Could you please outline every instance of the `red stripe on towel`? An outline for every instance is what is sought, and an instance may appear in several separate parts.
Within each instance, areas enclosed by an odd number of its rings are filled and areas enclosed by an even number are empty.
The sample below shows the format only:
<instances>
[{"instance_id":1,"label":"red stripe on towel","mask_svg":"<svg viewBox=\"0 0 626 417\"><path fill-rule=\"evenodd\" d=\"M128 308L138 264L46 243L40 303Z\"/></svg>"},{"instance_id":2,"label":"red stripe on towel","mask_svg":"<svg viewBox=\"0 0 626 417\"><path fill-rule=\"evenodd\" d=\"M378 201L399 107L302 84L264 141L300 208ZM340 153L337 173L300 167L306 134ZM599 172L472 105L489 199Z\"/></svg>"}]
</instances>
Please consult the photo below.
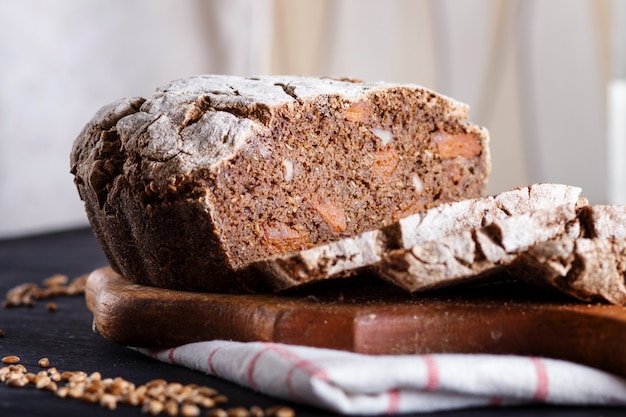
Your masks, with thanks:
<instances>
[{"instance_id":1,"label":"red stripe on towel","mask_svg":"<svg viewBox=\"0 0 626 417\"><path fill-rule=\"evenodd\" d=\"M254 372L258 361L261 356L267 352L272 350L277 351L276 347L272 344L267 344L258 352L253 356L248 366L247 373L246 372L248 382L251 388L256 390L257 388L256 384L254 380Z\"/></svg>"},{"instance_id":2,"label":"red stripe on towel","mask_svg":"<svg viewBox=\"0 0 626 417\"><path fill-rule=\"evenodd\" d=\"M219 375L216 371L213 365L213 358L216 353L221 350L224 346L220 346L213 350L209 355L207 359L207 364L210 371L213 375L218 376L220 376Z\"/></svg>"},{"instance_id":3,"label":"red stripe on towel","mask_svg":"<svg viewBox=\"0 0 626 417\"><path fill-rule=\"evenodd\" d=\"M175 359L174 354L177 348L175 347L173 348L171 348L168 353L168 359L171 364L176 364L176 360Z\"/></svg>"},{"instance_id":4,"label":"red stripe on towel","mask_svg":"<svg viewBox=\"0 0 626 417\"><path fill-rule=\"evenodd\" d=\"M536 388L535 390L534 399L538 401L545 401L549 394L549 382L547 370L544 363L542 362L540 358L532 357L534 358L530 358L533 364L535 370L536 376Z\"/></svg>"},{"instance_id":5,"label":"red stripe on towel","mask_svg":"<svg viewBox=\"0 0 626 417\"><path fill-rule=\"evenodd\" d=\"M387 408L384 414L390 415L398 413L400 408L400 404L401 396L400 391L398 388L388 391L388 395L389 403Z\"/></svg>"},{"instance_id":6,"label":"red stripe on towel","mask_svg":"<svg viewBox=\"0 0 626 417\"><path fill-rule=\"evenodd\" d=\"M428 391L434 391L439 384L439 369L437 364L433 357L429 355L424 355L422 357L426 365L427 371L427 383L425 389Z\"/></svg>"}]
</instances>

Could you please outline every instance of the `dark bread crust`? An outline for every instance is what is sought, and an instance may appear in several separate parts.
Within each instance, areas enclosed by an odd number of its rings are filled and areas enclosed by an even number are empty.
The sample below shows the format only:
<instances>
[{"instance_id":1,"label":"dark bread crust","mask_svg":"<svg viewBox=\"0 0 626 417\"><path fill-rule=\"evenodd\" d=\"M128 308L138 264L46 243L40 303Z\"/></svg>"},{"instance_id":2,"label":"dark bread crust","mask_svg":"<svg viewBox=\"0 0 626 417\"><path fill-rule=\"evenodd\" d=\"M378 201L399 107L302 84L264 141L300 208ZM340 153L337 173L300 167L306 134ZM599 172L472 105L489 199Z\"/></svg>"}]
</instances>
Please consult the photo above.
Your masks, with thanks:
<instances>
[{"instance_id":1,"label":"dark bread crust","mask_svg":"<svg viewBox=\"0 0 626 417\"><path fill-rule=\"evenodd\" d=\"M533 247L520 258L519 263L523 272L528 278L541 285L546 285L586 302L600 301L618 305L626 305L626 205L593 205L584 207L578 212L582 229L580 235L575 238L561 238L542 243Z\"/></svg>"},{"instance_id":2,"label":"dark bread crust","mask_svg":"<svg viewBox=\"0 0 626 417\"><path fill-rule=\"evenodd\" d=\"M409 249L391 251L381 261L377 270L381 275L397 286L413 291L489 279L509 279L526 282L561 292L586 302L605 302L618 305L626 305L626 206L608 205L589 205L583 200L576 208L572 205L537 210L499 220L478 230L465 230L448 236L438 241L430 241Z\"/></svg>"},{"instance_id":3,"label":"dark bread crust","mask_svg":"<svg viewBox=\"0 0 626 417\"><path fill-rule=\"evenodd\" d=\"M268 256L304 249L389 225L398 219L443 203L482 196L490 169L487 131L467 122L467 106L415 85L372 84L302 77L270 77L255 79L204 75L174 82L147 99L121 100L100 110L76 139L71 158L71 171L93 228L114 270L135 282L168 288L221 292L254 292L264 290L260 276L249 271L250 264Z\"/></svg>"},{"instance_id":4,"label":"dark bread crust","mask_svg":"<svg viewBox=\"0 0 626 417\"><path fill-rule=\"evenodd\" d=\"M541 209L498 219L483 227L468 229L449 235L437 241L428 241L410 248L391 251L385 256L377 268L378 274L393 284L411 292L420 291L479 280L506 272L519 269L518 261L528 250L547 241L564 238L574 239L579 235L580 227L576 214L575 204L566 204L547 209Z\"/></svg>"}]
</instances>

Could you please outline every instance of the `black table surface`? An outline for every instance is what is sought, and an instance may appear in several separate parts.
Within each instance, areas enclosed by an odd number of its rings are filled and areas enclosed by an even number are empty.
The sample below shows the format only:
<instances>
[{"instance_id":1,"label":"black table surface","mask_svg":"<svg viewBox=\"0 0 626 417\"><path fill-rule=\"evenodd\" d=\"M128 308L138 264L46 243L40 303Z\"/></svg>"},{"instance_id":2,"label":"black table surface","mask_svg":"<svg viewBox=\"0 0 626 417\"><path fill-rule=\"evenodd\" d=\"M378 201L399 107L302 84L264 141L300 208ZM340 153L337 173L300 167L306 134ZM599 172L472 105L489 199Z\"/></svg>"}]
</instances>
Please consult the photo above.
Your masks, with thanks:
<instances>
[{"instance_id":1,"label":"black table surface","mask_svg":"<svg viewBox=\"0 0 626 417\"><path fill-rule=\"evenodd\" d=\"M51 299L58 307L55 312L48 311L46 300L39 301L32 307L0 308L0 329L4 330L5 336L0 338L0 357L17 354L29 371L38 371L37 361L42 357L48 357L52 365L62 372L82 370L88 373L98 371L105 377L122 377L137 384L143 384L153 379L161 378L171 382L205 385L216 389L228 397L230 401L223 407L288 405L295 410L297 416L333 416L330 412L269 397L246 388L191 370L159 362L125 347L111 343L92 331L92 315L86 306L83 296L65 297ZM90 229L78 229L16 239L0 240L0 298L16 285L28 282L42 284L43 279L58 273L75 277L108 264ZM113 412L79 400L58 398L51 392L38 390L33 387L15 388L0 384L0 416L114 416L145 416L138 407L121 405ZM541 405L507 408L481 408L414 415L447 417L454 416L617 416L626 415L626 408L572 407L554 407Z\"/></svg>"}]
</instances>

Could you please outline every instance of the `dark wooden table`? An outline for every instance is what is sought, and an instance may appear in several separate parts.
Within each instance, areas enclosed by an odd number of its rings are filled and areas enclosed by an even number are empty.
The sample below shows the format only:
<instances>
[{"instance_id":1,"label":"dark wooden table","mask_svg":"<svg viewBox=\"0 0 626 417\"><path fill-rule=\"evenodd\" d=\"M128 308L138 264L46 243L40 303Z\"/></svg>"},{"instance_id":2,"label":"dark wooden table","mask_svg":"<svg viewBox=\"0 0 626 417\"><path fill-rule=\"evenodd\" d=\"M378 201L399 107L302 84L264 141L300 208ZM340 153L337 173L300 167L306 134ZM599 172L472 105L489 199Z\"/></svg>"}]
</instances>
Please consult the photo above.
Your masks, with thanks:
<instances>
[{"instance_id":1,"label":"dark wooden table","mask_svg":"<svg viewBox=\"0 0 626 417\"><path fill-rule=\"evenodd\" d=\"M193 383L211 386L227 396L229 400L225 407L257 405L267 407L278 404L292 406L298 416L329 416L333 414L319 409L287 403L194 371L161 363L124 347L110 343L91 330L92 317L82 296L54 298L58 309L53 312L47 310L47 301L39 301L34 307L0 308L0 327L6 334L0 340L0 357L11 354L20 356L24 365L31 370L38 371L37 362L40 357L48 357L52 365L63 371L83 370L88 373L98 371L105 377L120 376L137 384L143 384L153 379L160 378L185 384ZM16 285L28 282L42 283L43 279L57 273L75 277L107 264L97 243L89 229L79 229L65 232L0 241L0 297ZM139 408L121 405L113 412L79 400L57 398L53 393L37 390L33 387L15 388L0 384L0 416L86 416L144 416ZM419 415L444 417L459 416L621 416L626 414L625 408L587 408L536 406L510 408L473 409Z\"/></svg>"}]
</instances>

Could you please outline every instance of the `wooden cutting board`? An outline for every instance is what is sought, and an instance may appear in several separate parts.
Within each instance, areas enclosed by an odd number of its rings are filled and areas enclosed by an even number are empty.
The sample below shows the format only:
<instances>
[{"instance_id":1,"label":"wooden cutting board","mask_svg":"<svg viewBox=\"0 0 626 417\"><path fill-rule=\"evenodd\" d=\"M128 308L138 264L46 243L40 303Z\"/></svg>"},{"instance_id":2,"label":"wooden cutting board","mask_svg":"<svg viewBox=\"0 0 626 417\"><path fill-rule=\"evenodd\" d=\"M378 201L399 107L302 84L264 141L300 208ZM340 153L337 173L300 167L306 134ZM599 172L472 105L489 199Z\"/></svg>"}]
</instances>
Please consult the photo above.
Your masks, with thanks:
<instances>
[{"instance_id":1,"label":"wooden cutting board","mask_svg":"<svg viewBox=\"0 0 626 417\"><path fill-rule=\"evenodd\" d=\"M182 292L133 284L108 268L95 270L88 278L86 293L87 305L94 315L95 327L103 337L114 342L130 346L158 348L170 347L201 340L223 339L241 341L267 341L338 349L370 354L459 353L489 353L530 355L564 359L588 365L626 376L626 308L601 304L587 304L509 284L474 287L452 292L439 292L426 295L409 295L389 286L360 277L294 292L277 294L234 295Z\"/></svg>"}]
</instances>

